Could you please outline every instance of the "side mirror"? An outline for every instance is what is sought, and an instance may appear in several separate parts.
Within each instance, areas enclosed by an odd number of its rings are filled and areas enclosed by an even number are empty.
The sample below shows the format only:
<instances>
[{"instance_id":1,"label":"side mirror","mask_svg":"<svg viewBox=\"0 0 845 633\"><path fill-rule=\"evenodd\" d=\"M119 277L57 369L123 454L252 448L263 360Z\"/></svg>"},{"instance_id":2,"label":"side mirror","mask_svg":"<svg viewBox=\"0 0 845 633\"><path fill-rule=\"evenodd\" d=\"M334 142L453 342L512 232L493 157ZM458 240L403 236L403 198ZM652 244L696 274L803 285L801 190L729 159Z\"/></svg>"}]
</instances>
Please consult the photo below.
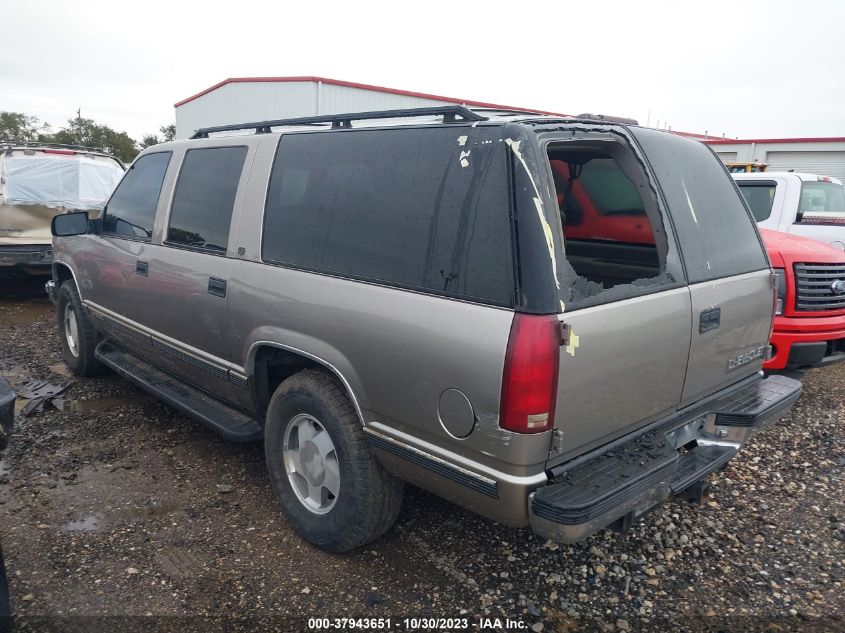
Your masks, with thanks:
<instances>
[{"instance_id":1,"label":"side mirror","mask_svg":"<svg viewBox=\"0 0 845 633\"><path fill-rule=\"evenodd\" d=\"M89 232L89 217L87 212L75 212L71 213L58 215L53 217L51 225L51 232L53 236L66 236L81 235Z\"/></svg>"}]
</instances>

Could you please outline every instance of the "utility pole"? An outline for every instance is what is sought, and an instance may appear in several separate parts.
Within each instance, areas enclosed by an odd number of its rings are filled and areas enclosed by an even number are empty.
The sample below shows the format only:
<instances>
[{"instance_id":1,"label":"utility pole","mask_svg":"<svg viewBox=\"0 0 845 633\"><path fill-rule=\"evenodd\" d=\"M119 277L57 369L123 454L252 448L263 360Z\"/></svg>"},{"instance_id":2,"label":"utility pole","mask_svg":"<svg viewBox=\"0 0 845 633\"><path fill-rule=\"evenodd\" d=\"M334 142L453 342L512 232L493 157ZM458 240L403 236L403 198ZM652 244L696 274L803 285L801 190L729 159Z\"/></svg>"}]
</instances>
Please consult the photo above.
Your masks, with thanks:
<instances>
[{"instance_id":1,"label":"utility pole","mask_svg":"<svg viewBox=\"0 0 845 633\"><path fill-rule=\"evenodd\" d=\"M75 137L75 143L82 145L82 126L81 107L77 109L77 113Z\"/></svg>"}]
</instances>

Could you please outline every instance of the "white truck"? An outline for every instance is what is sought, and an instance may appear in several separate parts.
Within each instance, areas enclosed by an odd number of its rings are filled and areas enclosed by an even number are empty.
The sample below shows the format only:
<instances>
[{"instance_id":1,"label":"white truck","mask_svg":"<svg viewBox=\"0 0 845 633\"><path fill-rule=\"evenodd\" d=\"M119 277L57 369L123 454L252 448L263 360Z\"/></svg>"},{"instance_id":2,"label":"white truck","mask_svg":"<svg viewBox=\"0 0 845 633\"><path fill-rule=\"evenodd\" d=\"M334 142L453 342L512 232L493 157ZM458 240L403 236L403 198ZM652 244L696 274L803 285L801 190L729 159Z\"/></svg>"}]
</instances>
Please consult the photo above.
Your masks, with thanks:
<instances>
[{"instance_id":1,"label":"white truck","mask_svg":"<svg viewBox=\"0 0 845 633\"><path fill-rule=\"evenodd\" d=\"M747 201L760 227L810 238L829 244L841 250L845 250L845 189L838 179L814 174L787 172L760 172L756 173L731 173Z\"/></svg>"}]
</instances>

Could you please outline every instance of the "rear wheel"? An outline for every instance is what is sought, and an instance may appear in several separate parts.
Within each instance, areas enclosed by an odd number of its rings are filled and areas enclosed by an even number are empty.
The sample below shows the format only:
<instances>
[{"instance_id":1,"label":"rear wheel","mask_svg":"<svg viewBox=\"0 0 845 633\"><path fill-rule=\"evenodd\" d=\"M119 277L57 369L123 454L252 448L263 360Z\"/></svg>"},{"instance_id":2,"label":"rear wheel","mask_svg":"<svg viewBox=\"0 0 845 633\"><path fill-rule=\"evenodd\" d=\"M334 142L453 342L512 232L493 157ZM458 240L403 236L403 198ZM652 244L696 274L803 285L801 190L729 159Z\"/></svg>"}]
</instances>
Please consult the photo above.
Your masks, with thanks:
<instances>
[{"instance_id":1,"label":"rear wheel","mask_svg":"<svg viewBox=\"0 0 845 633\"><path fill-rule=\"evenodd\" d=\"M361 546L379 537L392 526L400 509L403 492L403 483L385 471L371 453L355 410L343 389L327 374L314 370L305 370L284 381L277 389L269 405L265 430L265 454L274 492L296 531L305 539L324 549L334 552L346 552Z\"/></svg>"},{"instance_id":2,"label":"rear wheel","mask_svg":"<svg viewBox=\"0 0 845 633\"><path fill-rule=\"evenodd\" d=\"M73 281L69 279L61 285L57 294L57 304L58 326L65 364L75 374L81 376L93 376L102 372L103 367L95 357L95 349L98 341L96 332L87 315L83 310L78 292Z\"/></svg>"}]
</instances>

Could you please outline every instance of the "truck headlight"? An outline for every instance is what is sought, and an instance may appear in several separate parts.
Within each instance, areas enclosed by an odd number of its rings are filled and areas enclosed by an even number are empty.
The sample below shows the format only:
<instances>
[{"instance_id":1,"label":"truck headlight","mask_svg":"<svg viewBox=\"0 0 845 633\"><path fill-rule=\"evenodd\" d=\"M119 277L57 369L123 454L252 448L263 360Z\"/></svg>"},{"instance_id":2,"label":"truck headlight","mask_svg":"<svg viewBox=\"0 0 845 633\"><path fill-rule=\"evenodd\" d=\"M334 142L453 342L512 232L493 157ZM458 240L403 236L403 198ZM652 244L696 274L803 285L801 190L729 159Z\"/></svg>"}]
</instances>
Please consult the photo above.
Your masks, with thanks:
<instances>
[{"instance_id":1,"label":"truck headlight","mask_svg":"<svg viewBox=\"0 0 845 633\"><path fill-rule=\"evenodd\" d=\"M777 279L776 293L775 312L776 315L782 315L786 298L786 289L787 285L786 280L786 273L784 269L780 268L773 269Z\"/></svg>"}]
</instances>

